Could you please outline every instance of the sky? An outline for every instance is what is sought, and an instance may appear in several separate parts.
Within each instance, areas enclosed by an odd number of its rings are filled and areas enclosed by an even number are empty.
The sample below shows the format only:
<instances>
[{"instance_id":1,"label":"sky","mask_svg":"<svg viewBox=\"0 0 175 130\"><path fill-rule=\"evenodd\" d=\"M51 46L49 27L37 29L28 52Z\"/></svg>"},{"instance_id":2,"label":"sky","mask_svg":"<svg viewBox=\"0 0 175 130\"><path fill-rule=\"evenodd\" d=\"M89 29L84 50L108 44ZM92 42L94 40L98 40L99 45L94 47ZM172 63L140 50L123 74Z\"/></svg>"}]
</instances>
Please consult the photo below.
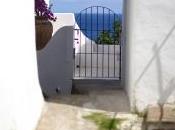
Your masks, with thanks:
<instances>
[{"instance_id":1,"label":"sky","mask_svg":"<svg viewBox=\"0 0 175 130\"><path fill-rule=\"evenodd\" d=\"M52 9L54 13L77 13L86 8L92 6L102 6L110 8L112 10L117 13L122 13L122 1L124 0L50 0L50 4L51 3L53 4Z\"/></svg>"}]
</instances>

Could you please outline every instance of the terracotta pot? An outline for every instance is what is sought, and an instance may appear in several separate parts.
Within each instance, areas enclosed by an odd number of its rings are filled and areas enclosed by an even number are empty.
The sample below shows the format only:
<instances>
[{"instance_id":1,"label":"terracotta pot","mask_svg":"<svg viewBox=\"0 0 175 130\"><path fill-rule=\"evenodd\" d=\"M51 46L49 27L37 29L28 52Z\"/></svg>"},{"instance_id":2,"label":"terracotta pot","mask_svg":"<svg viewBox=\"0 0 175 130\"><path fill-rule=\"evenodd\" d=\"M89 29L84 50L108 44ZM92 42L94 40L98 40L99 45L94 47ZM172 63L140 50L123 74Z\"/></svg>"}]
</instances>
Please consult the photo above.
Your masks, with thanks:
<instances>
[{"instance_id":1,"label":"terracotta pot","mask_svg":"<svg viewBox=\"0 0 175 130\"><path fill-rule=\"evenodd\" d=\"M53 31L53 27L51 22L45 18L44 17L36 16L35 19L36 36L36 49L39 50L43 49L47 44L50 39L51 39Z\"/></svg>"}]
</instances>

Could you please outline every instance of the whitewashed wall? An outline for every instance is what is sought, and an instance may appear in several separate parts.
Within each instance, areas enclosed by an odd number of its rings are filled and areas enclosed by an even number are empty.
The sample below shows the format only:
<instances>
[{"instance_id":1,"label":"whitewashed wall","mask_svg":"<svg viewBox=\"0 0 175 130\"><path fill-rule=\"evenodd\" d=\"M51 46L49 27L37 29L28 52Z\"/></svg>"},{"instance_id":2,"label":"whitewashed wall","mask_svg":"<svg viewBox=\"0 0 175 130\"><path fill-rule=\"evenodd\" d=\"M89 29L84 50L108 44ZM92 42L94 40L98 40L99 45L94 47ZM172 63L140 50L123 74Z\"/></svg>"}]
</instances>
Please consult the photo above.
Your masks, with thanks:
<instances>
[{"instance_id":1,"label":"whitewashed wall","mask_svg":"<svg viewBox=\"0 0 175 130\"><path fill-rule=\"evenodd\" d=\"M40 84L44 93L48 96L50 97L54 96L58 94L71 94L72 85L73 71L73 27L75 22L74 19L74 15L70 13L59 13L54 15L58 16L57 17L57 21L53 23L53 30L54 28L53 36L48 43L45 48L37 52L38 66L38 70L39 74Z\"/></svg>"},{"instance_id":2,"label":"whitewashed wall","mask_svg":"<svg viewBox=\"0 0 175 130\"><path fill-rule=\"evenodd\" d=\"M148 104L153 104L158 103L162 104L167 103L175 103L175 71L174 73L175 59L175 7L174 9L175 1L173 0L125 0L125 4L124 8L125 12L125 32L126 36L124 38L125 44L126 58L126 69L125 73L126 81L125 83L128 94L130 98L132 108L138 109L138 111L142 111L146 108Z\"/></svg>"},{"instance_id":3,"label":"whitewashed wall","mask_svg":"<svg viewBox=\"0 0 175 130\"><path fill-rule=\"evenodd\" d=\"M8 10L6 6L2 6L0 9L2 19L0 21L0 35L1 33L0 42L0 101L0 130L34 130L40 117L41 112L43 104L43 100L40 88L38 81L37 69L36 54L35 48L34 13L33 15L34 9L34 1L16 0L18 1L2 1L1 4L4 5L8 5ZM5 11L7 13L1 13Z\"/></svg>"}]
</instances>

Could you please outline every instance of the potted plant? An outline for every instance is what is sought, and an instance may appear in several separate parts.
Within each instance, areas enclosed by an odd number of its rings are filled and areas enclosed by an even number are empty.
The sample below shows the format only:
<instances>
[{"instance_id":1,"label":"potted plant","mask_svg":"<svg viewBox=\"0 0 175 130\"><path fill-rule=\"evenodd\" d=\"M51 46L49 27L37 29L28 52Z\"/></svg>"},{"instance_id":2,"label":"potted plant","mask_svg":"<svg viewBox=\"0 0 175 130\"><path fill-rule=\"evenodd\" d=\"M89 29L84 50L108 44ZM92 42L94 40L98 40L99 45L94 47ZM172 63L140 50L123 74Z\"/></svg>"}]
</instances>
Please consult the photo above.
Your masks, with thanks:
<instances>
[{"instance_id":1,"label":"potted plant","mask_svg":"<svg viewBox=\"0 0 175 130\"><path fill-rule=\"evenodd\" d=\"M44 0L35 0L35 20L36 36L36 49L39 50L43 49L46 45L52 36L53 31L53 27L51 21L56 21L56 17L54 15L51 10L51 5L49 8L48 6Z\"/></svg>"}]
</instances>

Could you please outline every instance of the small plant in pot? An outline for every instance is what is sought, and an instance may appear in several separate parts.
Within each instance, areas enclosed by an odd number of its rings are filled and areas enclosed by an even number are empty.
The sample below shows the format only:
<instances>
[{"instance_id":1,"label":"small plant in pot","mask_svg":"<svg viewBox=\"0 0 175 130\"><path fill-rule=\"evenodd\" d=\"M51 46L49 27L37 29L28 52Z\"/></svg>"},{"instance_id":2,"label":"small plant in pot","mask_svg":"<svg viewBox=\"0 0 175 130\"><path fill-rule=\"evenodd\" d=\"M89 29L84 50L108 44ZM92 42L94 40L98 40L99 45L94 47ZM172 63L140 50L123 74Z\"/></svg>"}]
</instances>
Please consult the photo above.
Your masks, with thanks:
<instances>
[{"instance_id":1,"label":"small plant in pot","mask_svg":"<svg viewBox=\"0 0 175 130\"><path fill-rule=\"evenodd\" d=\"M51 11L51 5L49 8L48 6L44 0L35 0L35 20L36 36L36 49L39 50L43 49L47 44L50 39L51 39L53 31L53 27L51 21L56 21L56 17L54 15Z\"/></svg>"}]
</instances>

